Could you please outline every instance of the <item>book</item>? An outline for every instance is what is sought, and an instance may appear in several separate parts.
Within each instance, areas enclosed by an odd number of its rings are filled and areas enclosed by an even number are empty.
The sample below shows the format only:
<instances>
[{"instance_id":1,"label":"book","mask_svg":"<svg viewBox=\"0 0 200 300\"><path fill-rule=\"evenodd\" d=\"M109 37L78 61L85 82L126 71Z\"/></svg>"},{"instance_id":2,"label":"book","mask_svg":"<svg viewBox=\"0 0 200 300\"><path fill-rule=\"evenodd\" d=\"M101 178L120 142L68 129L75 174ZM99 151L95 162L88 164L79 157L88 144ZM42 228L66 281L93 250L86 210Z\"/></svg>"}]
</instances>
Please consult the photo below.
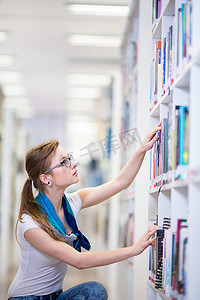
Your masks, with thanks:
<instances>
[{"instance_id":1,"label":"book","mask_svg":"<svg viewBox=\"0 0 200 300\"><path fill-rule=\"evenodd\" d=\"M171 292L172 300L176 300L178 296L179 292L179 280L178 282L179 276L179 267L181 262L180 261L180 232L183 227L187 226L187 220L185 219L178 219L177 222L176 237L175 241L174 256L174 262L172 278L172 287Z\"/></svg>"},{"instance_id":2,"label":"book","mask_svg":"<svg viewBox=\"0 0 200 300\"><path fill-rule=\"evenodd\" d=\"M165 281L164 292L166 296L166 297L170 297L171 291L171 278L172 260L172 232L170 227L169 229L165 231L166 245L166 261L165 266L166 264L165 271Z\"/></svg>"},{"instance_id":3,"label":"book","mask_svg":"<svg viewBox=\"0 0 200 300\"><path fill-rule=\"evenodd\" d=\"M172 297L172 300L183 299L178 297L187 295L187 258L188 232L187 219L177 219L177 225L176 232L172 232L171 227L171 218L167 216L163 218L163 225L157 228L155 235L156 236L155 245L149 248L149 280L153 282L155 286L155 288L160 290L164 293L166 297ZM151 225L153 220L156 225L156 219L152 219L151 220Z\"/></svg>"},{"instance_id":4,"label":"book","mask_svg":"<svg viewBox=\"0 0 200 300\"><path fill-rule=\"evenodd\" d=\"M156 273L156 247L154 242L154 245L149 247L148 249L149 253L148 251L149 259L149 280L153 282L155 285ZM157 225L158 223L158 219L156 218L154 219L150 219L149 222L149 226L153 225ZM156 232L152 237L153 239L156 235Z\"/></svg>"},{"instance_id":5,"label":"book","mask_svg":"<svg viewBox=\"0 0 200 300\"><path fill-rule=\"evenodd\" d=\"M187 273L186 254L186 249L188 241L188 230L187 223L180 228L180 235L179 240L180 238L179 245L179 253L178 278L178 293L179 295L183 295L186 294L186 287Z\"/></svg>"},{"instance_id":6,"label":"book","mask_svg":"<svg viewBox=\"0 0 200 300\"><path fill-rule=\"evenodd\" d=\"M156 242L155 240L156 246L156 270L155 287L157 289L162 289L162 279L163 261L163 243L164 233L164 229L157 229L156 234Z\"/></svg>"},{"instance_id":7,"label":"book","mask_svg":"<svg viewBox=\"0 0 200 300\"><path fill-rule=\"evenodd\" d=\"M188 63L190 60L192 56L192 1L188 0L184 0L177 3L179 3L179 4L177 8L177 14L176 12L177 18L177 46L176 53L177 51L176 60L176 77L180 75L183 69Z\"/></svg>"},{"instance_id":8,"label":"book","mask_svg":"<svg viewBox=\"0 0 200 300\"><path fill-rule=\"evenodd\" d=\"M167 166L167 170L170 171L172 170L173 166L173 162L172 157L173 157L172 153L173 139L173 110L173 106L172 102L170 102L168 108L169 108L168 115L168 134L167 145L168 153Z\"/></svg>"}]
</instances>

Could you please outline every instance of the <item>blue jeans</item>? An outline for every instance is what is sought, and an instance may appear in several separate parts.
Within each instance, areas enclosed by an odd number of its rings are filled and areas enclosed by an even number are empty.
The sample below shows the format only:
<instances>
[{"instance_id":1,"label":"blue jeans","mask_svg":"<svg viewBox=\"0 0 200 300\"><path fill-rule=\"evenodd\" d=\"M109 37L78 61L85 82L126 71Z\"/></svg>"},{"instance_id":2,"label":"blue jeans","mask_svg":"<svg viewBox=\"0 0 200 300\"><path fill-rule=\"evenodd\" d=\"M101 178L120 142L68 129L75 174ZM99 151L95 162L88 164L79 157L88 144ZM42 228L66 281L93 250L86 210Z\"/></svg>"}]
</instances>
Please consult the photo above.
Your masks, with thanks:
<instances>
[{"instance_id":1,"label":"blue jeans","mask_svg":"<svg viewBox=\"0 0 200 300\"><path fill-rule=\"evenodd\" d=\"M54 293L50 295L40 296L33 296L11 297L7 300L97 300L104 300L108 299L108 298L106 290L102 284L98 282L94 281L89 281L91 282L86 282L75 286L63 292L62 290L58 292Z\"/></svg>"}]
</instances>

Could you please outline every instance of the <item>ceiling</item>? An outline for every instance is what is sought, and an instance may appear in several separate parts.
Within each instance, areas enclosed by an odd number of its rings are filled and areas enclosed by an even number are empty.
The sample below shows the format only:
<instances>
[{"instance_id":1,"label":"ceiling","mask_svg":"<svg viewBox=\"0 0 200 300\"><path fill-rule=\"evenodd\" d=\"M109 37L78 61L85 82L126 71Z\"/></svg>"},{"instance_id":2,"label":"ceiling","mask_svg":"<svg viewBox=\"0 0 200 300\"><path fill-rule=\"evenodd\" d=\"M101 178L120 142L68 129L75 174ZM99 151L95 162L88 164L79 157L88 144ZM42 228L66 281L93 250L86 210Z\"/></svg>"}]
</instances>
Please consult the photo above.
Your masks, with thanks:
<instances>
[{"instance_id":1,"label":"ceiling","mask_svg":"<svg viewBox=\"0 0 200 300\"><path fill-rule=\"evenodd\" d=\"M67 83L67 76L71 73L93 73L112 74L113 70L118 66L120 57L120 48L108 47L69 46L68 37L72 34L80 34L108 36L117 36L121 37L125 21L125 17L95 16L87 15L85 16L70 14L67 8L68 0L0 0L0 31L6 31L8 35L6 40L0 44L0 55L5 54L13 55L14 61L12 65L8 66L0 66L0 71L19 71L23 73L19 83L25 87L25 92L24 97L29 99L27 106L34 108L36 114L51 114L60 116L66 114L69 102L71 101L67 95L70 87ZM129 0L112 0L108 1L104 0L90 0L86 1L70 1L74 3L104 4L121 5L128 5ZM18 96L14 101L20 101Z\"/></svg>"}]
</instances>

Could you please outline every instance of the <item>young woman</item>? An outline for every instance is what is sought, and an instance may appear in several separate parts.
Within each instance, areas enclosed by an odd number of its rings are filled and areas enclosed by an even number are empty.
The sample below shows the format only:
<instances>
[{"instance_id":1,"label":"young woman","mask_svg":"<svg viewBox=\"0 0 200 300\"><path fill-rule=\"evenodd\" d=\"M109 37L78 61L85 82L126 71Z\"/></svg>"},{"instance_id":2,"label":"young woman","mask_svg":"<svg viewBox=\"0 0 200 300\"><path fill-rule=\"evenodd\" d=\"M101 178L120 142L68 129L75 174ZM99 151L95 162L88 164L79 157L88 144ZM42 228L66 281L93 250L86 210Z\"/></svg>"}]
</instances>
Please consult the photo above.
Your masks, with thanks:
<instances>
[{"instance_id":1,"label":"young woman","mask_svg":"<svg viewBox=\"0 0 200 300\"><path fill-rule=\"evenodd\" d=\"M21 196L21 202L18 219L17 230L17 237L20 247L21 255L20 266L16 275L10 286L8 293L9 300L65 300L69 299L74 300L90 300L94 299L103 300L107 299L107 293L103 285L97 282L86 282L71 288L66 291L62 292L62 283L67 271L68 264L78 269L83 269L111 264L121 261L141 253L150 245L154 244L154 239L150 239L156 230L156 226L151 226L134 246L103 252L80 252L82 247L90 251L90 243L77 227L76 220L80 210L97 204L111 197L129 186L135 177L139 170L147 150L151 149L153 145L158 138L156 134L160 129L160 123L154 129L148 132L142 143L131 158L120 172L117 177L104 184L94 187L81 189L76 192L68 194L64 194L66 188L79 181L78 174L76 167L77 165L63 147L60 146L58 140L49 141L31 149L27 152L25 165L28 176L23 188ZM33 186L38 193L35 197L33 196Z\"/></svg>"}]
</instances>

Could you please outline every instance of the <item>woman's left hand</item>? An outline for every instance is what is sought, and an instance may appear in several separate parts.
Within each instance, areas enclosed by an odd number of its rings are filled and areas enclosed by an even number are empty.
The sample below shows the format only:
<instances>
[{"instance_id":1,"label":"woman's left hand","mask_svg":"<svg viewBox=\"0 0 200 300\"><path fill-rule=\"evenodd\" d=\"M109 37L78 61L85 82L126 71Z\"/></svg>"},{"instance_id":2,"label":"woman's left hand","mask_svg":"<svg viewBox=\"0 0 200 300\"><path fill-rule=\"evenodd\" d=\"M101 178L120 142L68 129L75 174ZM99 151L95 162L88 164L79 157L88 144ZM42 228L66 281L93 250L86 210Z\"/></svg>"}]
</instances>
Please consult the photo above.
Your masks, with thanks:
<instances>
[{"instance_id":1,"label":"woman's left hand","mask_svg":"<svg viewBox=\"0 0 200 300\"><path fill-rule=\"evenodd\" d=\"M154 245L156 237L154 235L156 231L157 230L155 225L151 226L149 226L144 235L132 246L134 249L134 254L135 256L141 254L147 247L151 245L152 246Z\"/></svg>"},{"instance_id":2,"label":"woman's left hand","mask_svg":"<svg viewBox=\"0 0 200 300\"><path fill-rule=\"evenodd\" d=\"M149 131L147 133L144 139L143 140L141 145L144 149L144 151L147 151L151 149L156 141L158 140L158 135L157 137L156 133L161 130L161 121L156 127Z\"/></svg>"}]
</instances>

